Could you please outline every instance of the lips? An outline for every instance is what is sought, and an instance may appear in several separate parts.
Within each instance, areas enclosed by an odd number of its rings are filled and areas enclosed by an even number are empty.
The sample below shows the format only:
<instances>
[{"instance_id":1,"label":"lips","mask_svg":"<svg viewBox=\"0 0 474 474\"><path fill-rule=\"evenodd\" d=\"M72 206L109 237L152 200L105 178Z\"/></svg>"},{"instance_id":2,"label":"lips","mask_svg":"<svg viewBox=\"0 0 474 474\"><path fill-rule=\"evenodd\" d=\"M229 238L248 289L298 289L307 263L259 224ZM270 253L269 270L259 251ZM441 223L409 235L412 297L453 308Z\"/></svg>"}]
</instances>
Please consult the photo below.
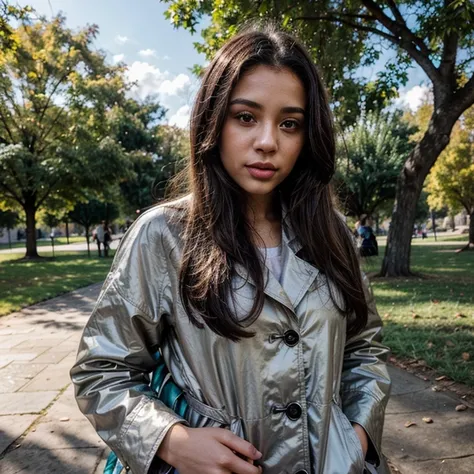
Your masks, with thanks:
<instances>
[{"instance_id":1,"label":"lips","mask_svg":"<svg viewBox=\"0 0 474 474\"><path fill-rule=\"evenodd\" d=\"M271 170L276 171L276 167L271 163L259 162L255 162L245 166L247 166L247 167L265 170Z\"/></svg>"},{"instance_id":2,"label":"lips","mask_svg":"<svg viewBox=\"0 0 474 474\"><path fill-rule=\"evenodd\" d=\"M245 166L247 169L251 176L257 179L261 180L265 180L269 179L273 177L277 170L273 164L269 163L263 163L259 162L257 163L253 163Z\"/></svg>"}]
</instances>

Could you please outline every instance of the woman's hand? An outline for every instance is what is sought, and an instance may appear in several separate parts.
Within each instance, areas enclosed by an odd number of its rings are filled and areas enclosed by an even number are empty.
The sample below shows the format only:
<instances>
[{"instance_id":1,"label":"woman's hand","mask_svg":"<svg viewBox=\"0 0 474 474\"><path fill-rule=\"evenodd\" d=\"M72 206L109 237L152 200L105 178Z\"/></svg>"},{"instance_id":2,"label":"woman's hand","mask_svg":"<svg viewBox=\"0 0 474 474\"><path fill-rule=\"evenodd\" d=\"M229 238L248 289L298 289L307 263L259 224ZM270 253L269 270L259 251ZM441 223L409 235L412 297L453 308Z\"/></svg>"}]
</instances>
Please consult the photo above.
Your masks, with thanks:
<instances>
[{"instance_id":1,"label":"woman's hand","mask_svg":"<svg viewBox=\"0 0 474 474\"><path fill-rule=\"evenodd\" d=\"M367 434L366 432L362 426L356 423L352 423L352 425L360 441L363 453L365 459L365 457L367 453L369 443Z\"/></svg>"},{"instance_id":2,"label":"woman's hand","mask_svg":"<svg viewBox=\"0 0 474 474\"><path fill-rule=\"evenodd\" d=\"M181 474L232 474L260 474L263 470L252 463L261 458L262 454L251 444L227 430L220 428L189 428L181 424L176 424L167 433L157 453L158 457L174 467Z\"/></svg>"}]
</instances>

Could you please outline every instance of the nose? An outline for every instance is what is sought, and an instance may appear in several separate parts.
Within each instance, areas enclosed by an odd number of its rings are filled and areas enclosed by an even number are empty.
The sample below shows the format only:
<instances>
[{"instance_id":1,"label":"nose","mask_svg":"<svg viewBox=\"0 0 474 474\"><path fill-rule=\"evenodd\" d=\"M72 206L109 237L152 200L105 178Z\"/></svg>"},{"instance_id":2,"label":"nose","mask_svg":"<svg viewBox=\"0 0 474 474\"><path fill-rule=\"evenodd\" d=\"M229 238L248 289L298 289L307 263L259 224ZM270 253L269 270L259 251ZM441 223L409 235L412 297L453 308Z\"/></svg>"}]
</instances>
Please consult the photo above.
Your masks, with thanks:
<instances>
[{"instance_id":1,"label":"nose","mask_svg":"<svg viewBox=\"0 0 474 474\"><path fill-rule=\"evenodd\" d=\"M278 136L274 124L270 123L264 123L260 128L259 126L257 130L257 135L254 144L256 150L263 153L273 153L277 151L278 147Z\"/></svg>"}]
</instances>

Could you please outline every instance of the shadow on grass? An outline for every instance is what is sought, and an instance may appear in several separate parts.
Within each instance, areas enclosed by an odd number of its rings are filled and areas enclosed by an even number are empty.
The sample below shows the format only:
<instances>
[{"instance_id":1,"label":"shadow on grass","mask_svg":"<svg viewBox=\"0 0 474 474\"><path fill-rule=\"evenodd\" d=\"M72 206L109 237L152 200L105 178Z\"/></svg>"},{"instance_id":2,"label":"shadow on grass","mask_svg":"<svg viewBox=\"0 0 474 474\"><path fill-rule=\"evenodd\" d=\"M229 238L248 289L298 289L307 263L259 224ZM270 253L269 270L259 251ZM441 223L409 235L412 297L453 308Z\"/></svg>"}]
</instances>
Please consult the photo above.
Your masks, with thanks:
<instances>
[{"instance_id":1,"label":"shadow on grass","mask_svg":"<svg viewBox=\"0 0 474 474\"><path fill-rule=\"evenodd\" d=\"M54 297L104 280L110 268L113 258L105 259L89 258L83 253L60 255L52 260L29 261L7 260L0 265L0 314L6 314Z\"/></svg>"},{"instance_id":2,"label":"shadow on grass","mask_svg":"<svg viewBox=\"0 0 474 474\"><path fill-rule=\"evenodd\" d=\"M387 320L384 325L384 344L390 347L394 355L425 361L428 366L436 370L443 375L447 375L454 380L474 387L474 326L461 323L457 326L435 322L415 320L408 324L395 320Z\"/></svg>"}]
</instances>

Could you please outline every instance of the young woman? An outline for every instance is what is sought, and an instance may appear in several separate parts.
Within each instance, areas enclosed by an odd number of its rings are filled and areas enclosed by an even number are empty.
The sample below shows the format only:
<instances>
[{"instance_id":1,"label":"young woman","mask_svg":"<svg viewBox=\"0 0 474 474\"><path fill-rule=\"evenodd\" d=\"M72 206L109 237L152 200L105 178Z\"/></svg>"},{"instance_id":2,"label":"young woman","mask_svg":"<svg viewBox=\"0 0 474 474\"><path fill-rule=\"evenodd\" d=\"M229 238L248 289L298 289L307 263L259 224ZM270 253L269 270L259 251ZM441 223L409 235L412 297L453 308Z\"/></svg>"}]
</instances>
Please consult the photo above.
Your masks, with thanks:
<instances>
[{"instance_id":1,"label":"young woman","mask_svg":"<svg viewBox=\"0 0 474 474\"><path fill-rule=\"evenodd\" d=\"M191 117L190 193L180 200L151 209L134 223L123 239L96 306L84 332L76 363L71 372L79 407L131 473L236 474L359 474L363 472L388 472L380 449L384 415L390 384L384 361L389 351L379 344L381 323L365 279L361 274L352 236L334 207L329 183L335 167L333 126L324 86L309 55L294 38L270 28L246 31L224 45L206 70ZM149 373L155 368L153 354L159 349L177 386L183 390L188 406L184 418L165 406L149 387Z\"/></svg>"}]
</instances>

